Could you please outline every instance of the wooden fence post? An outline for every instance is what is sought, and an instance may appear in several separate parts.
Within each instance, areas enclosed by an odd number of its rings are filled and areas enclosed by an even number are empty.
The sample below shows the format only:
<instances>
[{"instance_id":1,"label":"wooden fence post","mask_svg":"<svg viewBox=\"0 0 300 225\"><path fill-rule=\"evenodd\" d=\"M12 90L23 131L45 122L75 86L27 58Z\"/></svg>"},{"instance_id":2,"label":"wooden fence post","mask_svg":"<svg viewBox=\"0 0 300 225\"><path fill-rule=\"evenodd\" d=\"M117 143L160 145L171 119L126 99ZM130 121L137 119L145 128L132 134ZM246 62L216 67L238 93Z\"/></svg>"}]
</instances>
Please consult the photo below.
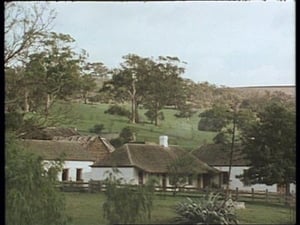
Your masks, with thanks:
<instances>
[{"instance_id":1,"label":"wooden fence post","mask_svg":"<svg viewBox=\"0 0 300 225\"><path fill-rule=\"evenodd\" d=\"M238 201L238 197L239 195L238 191L238 187L236 187L235 196L235 201Z\"/></svg>"},{"instance_id":2,"label":"wooden fence post","mask_svg":"<svg viewBox=\"0 0 300 225\"><path fill-rule=\"evenodd\" d=\"M251 193L252 201L254 201L254 188L251 188Z\"/></svg>"},{"instance_id":3,"label":"wooden fence post","mask_svg":"<svg viewBox=\"0 0 300 225\"><path fill-rule=\"evenodd\" d=\"M268 203L268 196L269 198L268 193L268 189L266 189L266 200Z\"/></svg>"}]
</instances>

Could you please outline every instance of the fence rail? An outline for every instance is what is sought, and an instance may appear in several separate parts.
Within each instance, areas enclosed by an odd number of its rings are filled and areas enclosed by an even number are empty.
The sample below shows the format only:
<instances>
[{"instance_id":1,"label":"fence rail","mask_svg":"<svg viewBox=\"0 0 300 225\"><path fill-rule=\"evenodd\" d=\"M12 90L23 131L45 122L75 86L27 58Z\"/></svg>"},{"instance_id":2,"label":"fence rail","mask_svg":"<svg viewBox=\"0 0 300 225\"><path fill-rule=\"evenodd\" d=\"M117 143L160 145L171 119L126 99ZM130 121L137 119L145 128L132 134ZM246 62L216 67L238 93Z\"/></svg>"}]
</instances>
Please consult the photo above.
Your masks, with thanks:
<instances>
[{"instance_id":1,"label":"fence rail","mask_svg":"<svg viewBox=\"0 0 300 225\"><path fill-rule=\"evenodd\" d=\"M295 195L286 196L284 193L269 192L267 188L265 191L256 191L252 188L250 192L240 190L237 188L234 190L230 190L230 193L233 200L238 201L247 201L245 202L254 201L267 202L272 203L276 203L280 204L287 203L292 206L295 206ZM217 192L224 196L226 190L222 189L209 189L207 188L201 189L193 187L183 187L175 189L176 188L171 186L165 187L159 186L155 186L155 191L157 195L170 196L174 195L179 196L192 197L190 198L202 196L209 192ZM76 182L68 181L60 182L57 186L61 191L68 192L87 192L91 193L104 192L106 188L104 182L93 180L88 181L90 182ZM130 185L133 189L139 185ZM120 184L120 187L125 185Z\"/></svg>"}]
</instances>

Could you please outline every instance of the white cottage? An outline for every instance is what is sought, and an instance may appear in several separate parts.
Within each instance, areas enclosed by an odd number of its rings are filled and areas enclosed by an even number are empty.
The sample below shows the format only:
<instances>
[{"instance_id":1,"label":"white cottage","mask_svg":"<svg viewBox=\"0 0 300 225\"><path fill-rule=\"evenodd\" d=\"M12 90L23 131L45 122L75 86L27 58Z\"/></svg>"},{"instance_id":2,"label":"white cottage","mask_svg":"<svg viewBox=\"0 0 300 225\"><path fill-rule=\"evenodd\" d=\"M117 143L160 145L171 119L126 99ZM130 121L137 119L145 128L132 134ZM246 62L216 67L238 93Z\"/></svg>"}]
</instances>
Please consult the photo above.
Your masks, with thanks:
<instances>
[{"instance_id":1,"label":"white cottage","mask_svg":"<svg viewBox=\"0 0 300 225\"><path fill-rule=\"evenodd\" d=\"M91 178L91 165L98 160L105 158L111 152L115 149L105 140L100 137L96 136L74 136L72 137L56 138L56 140L36 140L28 139L22 140L23 146L29 151L38 155L42 157L45 162L51 162L55 161L59 159L63 159L63 169L58 175L58 181L83 181L88 182Z\"/></svg>"},{"instance_id":2,"label":"white cottage","mask_svg":"<svg viewBox=\"0 0 300 225\"><path fill-rule=\"evenodd\" d=\"M92 165L92 171L91 175L93 180L104 180L107 176L109 171L111 172L113 168L117 168L121 172L120 175L125 181L134 184L144 184L150 176L154 176L158 179L159 183L164 189L173 185L169 177L167 166L176 159L185 156L191 158L195 164L195 168L197 172L197 176L189 179L187 179L186 187L191 187L202 188L208 185L213 177L217 175L219 171L209 166L194 156L176 146L168 146L166 138L161 138L161 145L153 144L129 143L117 149L106 158L98 161Z\"/></svg>"},{"instance_id":3,"label":"white cottage","mask_svg":"<svg viewBox=\"0 0 300 225\"><path fill-rule=\"evenodd\" d=\"M208 144L202 146L198 149L194 150L193 153L196 157L204 161L209 165L221 171L219 178L214 179L213 182L216 186L220 186L225 188L228 181L230 179L230 183L229 188L233 190L237 188L242 191L251 191L252 187L256 191L265 191L267 188L269 192L280 192L284 193L284 188L280 185L276 184L272 185L258 184L250 184L244 183L237 177L244 173L244 171L250 168L250 162L248 161L243 153L240 145L236 145L233 153L231 173L230 177L228 179L230 153L229 155L230 150L221 144ZM295 185L291 183L290 190L293 193L295 193L296 189Z\"/></svg>"}]
</instances>

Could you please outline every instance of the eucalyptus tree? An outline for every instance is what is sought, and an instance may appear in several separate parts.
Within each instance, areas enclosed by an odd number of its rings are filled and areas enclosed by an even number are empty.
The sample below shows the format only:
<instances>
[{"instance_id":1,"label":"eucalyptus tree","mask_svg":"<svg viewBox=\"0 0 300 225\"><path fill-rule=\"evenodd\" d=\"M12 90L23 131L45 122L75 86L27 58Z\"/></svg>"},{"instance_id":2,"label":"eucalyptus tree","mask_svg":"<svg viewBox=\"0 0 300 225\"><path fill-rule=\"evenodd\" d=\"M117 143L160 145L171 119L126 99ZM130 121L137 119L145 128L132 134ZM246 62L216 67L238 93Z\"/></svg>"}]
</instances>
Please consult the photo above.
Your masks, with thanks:
<instances>
[{"instance_id":1,"label":"eucalyptus tree","mask_svg":"<svg viewBox=\"0 0 300 225\"><path fill-rule=\"evenodd\" d=\"M145 78L149 73L149 66L152 62L152 60L148 58L141 57L137 55L133 54L127 54L129 55L123 56L124 62L120 64L120 68L116 68L112 70L112 79L104 83L102 91L108 91L112 93L115 100L119 102L130 101L131 107L131 122L134 123L138 122L138 105L141 104L143 99L145 86L148 86L145 82Z\"/></svg>"},{"instance_id":2,"label":"eucalyptus tree","mask_svg":"<svg viewBox=\"0 0 300 225\"><path fill-rule=\"evenodd\" d=\"M69 45L75 41L70 35L51 32L43 39L42 43L44 47L41 51L30 55L30 61L26 65L26 79L28 79L28 85L30 90L37 93L39 99L44 103L38 106L43 105L44 110L44 114L47 118L51 105L58 99L66 99L80 89L79 80L81 72L81 64L84 59L84 57L72 50L72 46ZM37 95L31 95L32 98Z\"/></svg>"},{"instance_id":3,"label":"eucalyptus tree","mask_svg":"<svg viewBox=\"0 0 300 225\"><path fill-rule=\"evenodd\" d=\"M208 130L217 132L213 142L225 145L229 151L229 157L228 166L229 164L228 176L230 179L232 167L232 161L236 142L240 141L241 136L239 134L238 130L247 130L256 119L256 115L251 110L240 108L241 103L236 98L234 104L228 105L215 105L210 109L203 112L199 115L201 118L198 125L198 129L207 131ZM228 194L230 182L229 180L226 187L227 192L226 193L228 198Z\"/></svg>"},{"instance_id":4,"label":"eucalyptus tree","mask_svg":"<svg viewBox=\"0 0 300 225\"><path fill-rule=\"evenodd\" d=\"M242 131L242 141L244 145L244 150L251 163L250 167L241 178L252 184L265 184L269 185L276 184L281 184L286 186L286 194L289 194L290 183L296 183L296 115L294 106L290 108L279 102L271 102L265 106L263 110L257 114L258 119L250 126Z\"/></svg>"},{"instance_id":5,"label":"eucalyptus tree","mask_svg":"<svg viewBox=\"0 0 300 225\"><path fill-rule=\"evenodd\" d=\"M29 54L33 52L39 48L38 41L42 39L43 35L51 30L54 20L56 16L56 12L47 5L49 3L40 3L36 2L32 3L12 2L5 2L4 6L5 6L4 34L5 38L4 49L4 60L5 68L9 67L13 67L17 64L21 63L27 60Z\"/></svg>"},{"instance_id":6,"label":"eucalyptus tree","mask_svg":"<svg viewBox=\"0 0 300 225\"><path fill-rule=\"evenodd\" d=\"M164 106L171 104L176 105L181 104L185 104L185 100L182 103L182 99L185 99L183 94L184 94L183 87L184 89L184 84L183 80L180 76L184 73L185 69L183 66L184 62L180 61L180 59L176 57L172 57L168 56L165 57L159 56L157 60L150 63L151 69L148 76L145 78L144 85L144 99L143 103L146 109L150 112L154 119L155 125L158 125L159 118L161 115L161 111ZM175 101L179 99L181 101Z\"/></svg>"}]
</instances>

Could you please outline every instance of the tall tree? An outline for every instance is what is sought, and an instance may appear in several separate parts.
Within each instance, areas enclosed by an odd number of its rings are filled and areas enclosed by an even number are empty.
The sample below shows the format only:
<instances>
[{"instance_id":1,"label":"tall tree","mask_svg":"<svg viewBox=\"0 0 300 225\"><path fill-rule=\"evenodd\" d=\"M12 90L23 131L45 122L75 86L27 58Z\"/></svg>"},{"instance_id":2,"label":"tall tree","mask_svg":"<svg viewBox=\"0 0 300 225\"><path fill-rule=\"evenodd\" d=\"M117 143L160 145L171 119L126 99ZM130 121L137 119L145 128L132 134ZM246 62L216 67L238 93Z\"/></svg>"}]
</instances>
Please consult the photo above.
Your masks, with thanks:
<instances>
[{"instance_id":1,"label":"tall tree","mask_svg":"<svg viewBox=\"0 0 300 225\"><path fill-rule=\"evenodd\" d=\"M160 56L157 61L152 61L150 65L151 70L149 71L149 75L145 78L144 83L144 99L143 103L146 108L153 114L155 121L155 125L158 125L158 119L160 115L160 111L165 105L170 104L178 105L179 104L185 104L181 102L183 101L177 102L174 99L180 100L185 99L183 90L184 86L183 80L180 76L184 73L185 69L182 65L185 62L181 62L178 57L172 57L168 56L164 57Z\"/></svg>"},{"instance_id":2,"label":"tall tree","mask_svg":"<svg viewBox=\"0 0 300 225\"><path fill-rule=\"evenodd\" d=\"M96 86L95 78L93 78L93 76L89 74L84 74L84 75L80 77L80 90L82 95L83 101L84 99L84 104L87 104L88 94L90 92L94 90L95 90Z\"/></svg>"},{"instance_id":3,"label":"tall tree","mask_svg":"<svg viewBox=\"0 0 300 225\"><path fill-rule=\"evenodd\" d=\"M243 143L245 147L244 150L251 162L251 167L246 172L243 177L243 179L247 179L247 181L254 184L258 183L270 185L275 184L282 184L286 186L286 194L289 194L289 189L290 183L295 183L296 159L296 119L295 110L292 108L288 108L280 103L272 102L264 108L264 110L258 114L258 120L247 129L243 130Z\"/></svg>"},{"instance_id":4,"label":"tall tree","mask_svg":"<svg viewBox=\"0 0 300 225\"><path fill-rule=\"evenodd\" d=\"M130 101L131 105L131 122L134 123L138 122L139 118L138 117L138 106L142 101L143 97L144 89L147 84L144 82L146 77L149 73L149 65L151 62L151 60L147 58L144 58L134 54L130 54L123 56L124 62L120 66L121 68L114 69L112 72L112 79L104 84L103 91L108 91L113 93L114 98L118 101Z\"/></svg>"},{"instance_id":5,"label":"tall tree","mask_svg":"<svg viewBox=\"0 0 300 225\"><path fill-rule=\"evenodd\" d=\"M229 166L228 175L229 179L231 175L232 165L232 161L235 148L235 144L240 138L238 134L238 129L242 129L246 130L255 119L255 114L247 109L241 109L240 107L241 103L236 100L235 104L227 105L214 105L212 108L201 113L200 116L204 117L199 122L198 129L201 130L210 130L218 132L214 139L214 143L222 144L229 147L224 149L229 149L229 159L228 164ZM226 190L226 197L228 197L229 191L230 179L227 184Z\"/></svg>"},{"instance_id":6,"label":"tall tree","mask_svg":"<svg viewBox=\"0 0 300 225\"><path fill-rule=\"evenodd\" d=\"M44 100L44 113L47 117L49 113L49 109L56 99L65 99L80 88L79 79L81 72L80 64L82 60L82 56L75 53L70 45L74 40L71 36L63 34L59 34L52 32L43 39L44 48L41 52L35 53L30 55L30 60L26 67L26 75L25 79L28 79L31 85L29 89L34 90L39 94L39 98Z\"/></svg>"},{"instance_id":7,"label":"tall tree","mask_svg":"<svg viewBox=\"0 0 300 225\"><path fill-rule=\"evenodd\" d=\"M61 163L58 161L57 163L46 165L52 169L46 170L42 161L39 157L26 151L18 142L13 134L9 133L6 133L5 140L5 207L5 224L17 225L24 224L55 225L60 225L67 224L67 218L65 212L65 203L62 193L58 191L55 185L57 182L57 174L61 167Z\"/></svg>"},{"instance_id":8,"label":"tall tree","mask_svg":"<svg viewBox=\"0 0 300 225\"><path fill-rule=\"evenodd\" d=\"M10 67L16 64L20 65L19 62L24 62L28 57L29 53L39 48L38 47L37 42L43 37L44 33L50 30L56 15L55 11L52 9L50 9L46 3L26 3L26 4L19 2L5 2L5 21L4 32L5 36L4 55L4 61L5 67Z\"/></svg>"}]
</instances>

